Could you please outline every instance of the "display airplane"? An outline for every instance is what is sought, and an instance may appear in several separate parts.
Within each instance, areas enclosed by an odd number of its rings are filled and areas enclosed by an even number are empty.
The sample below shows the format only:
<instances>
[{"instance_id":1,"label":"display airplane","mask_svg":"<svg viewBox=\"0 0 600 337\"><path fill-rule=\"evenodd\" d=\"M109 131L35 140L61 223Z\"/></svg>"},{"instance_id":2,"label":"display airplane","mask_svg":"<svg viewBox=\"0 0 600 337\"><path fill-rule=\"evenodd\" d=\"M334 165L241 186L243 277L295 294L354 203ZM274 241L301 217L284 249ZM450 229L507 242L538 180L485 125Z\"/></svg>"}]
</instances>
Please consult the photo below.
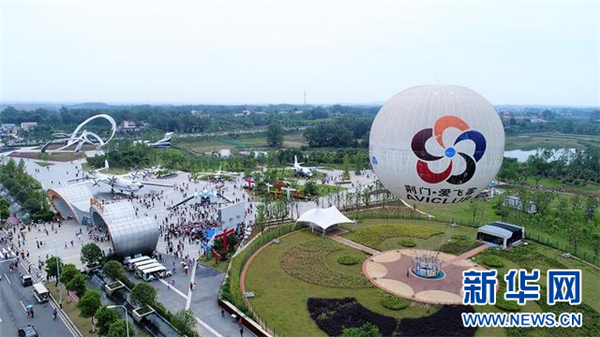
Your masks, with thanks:
<instances>
[{"instance_id":1,"label":"display airplane","mask_svg":"<svg viewBox=\"0 0 600 337\"><path fill-rule=\"evenodd\" d=\"M117 191L121 193L132 193L139 191L145 185L132 179L125 175L111 175L100 172L109 168L108 161L105 161L105 167L88 172L84 172L84 177L82 178L71 180L68 182L78 181L82 184L89 183L93 183L92 186L100 186L100 183L107 185L111 187L111 193L115 193Z\"/></svg>"},{"instance_id":2,"label":"display airplane","mask_svg":"<svg viewBox=\"0 0 600 337\"><path fill-rule=\"evenodd\" d=\"M297 159L297 156L294 156L294 159L293 168L296 174L301 176L310 177L316 172L316 168L312 167L305 167L300 165L304 163L299 163Z\"/></svg>"}]
</instances>

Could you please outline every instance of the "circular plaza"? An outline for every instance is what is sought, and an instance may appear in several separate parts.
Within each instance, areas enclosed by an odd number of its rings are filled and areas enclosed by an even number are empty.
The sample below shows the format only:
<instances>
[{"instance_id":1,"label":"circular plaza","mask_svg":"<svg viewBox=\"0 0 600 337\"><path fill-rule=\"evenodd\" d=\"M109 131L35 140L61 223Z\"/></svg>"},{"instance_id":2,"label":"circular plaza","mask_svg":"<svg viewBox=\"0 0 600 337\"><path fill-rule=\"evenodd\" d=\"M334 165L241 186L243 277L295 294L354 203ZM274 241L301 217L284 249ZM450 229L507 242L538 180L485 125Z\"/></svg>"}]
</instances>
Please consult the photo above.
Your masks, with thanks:
<instances>
[{"instance_id":1,"label":"circular plaza","mask_svg":"<svg viewBox=\"0 0 600 337\"><path fill-rule=\"evenodd\" d=\"M381 252L365 260L362 268L364 274L372 284L387 292L411 300L431 304L445 304L450 305L455 304L462 305L463 294L462 289L463 271L471 269L480 270L487 270L483 266L455 255L414 249L400 249ZM440 276L435 278L422 277L417 274L414 268L414 260L421 256L436 256L441 262Z\"/></svg>"}]
</instances>

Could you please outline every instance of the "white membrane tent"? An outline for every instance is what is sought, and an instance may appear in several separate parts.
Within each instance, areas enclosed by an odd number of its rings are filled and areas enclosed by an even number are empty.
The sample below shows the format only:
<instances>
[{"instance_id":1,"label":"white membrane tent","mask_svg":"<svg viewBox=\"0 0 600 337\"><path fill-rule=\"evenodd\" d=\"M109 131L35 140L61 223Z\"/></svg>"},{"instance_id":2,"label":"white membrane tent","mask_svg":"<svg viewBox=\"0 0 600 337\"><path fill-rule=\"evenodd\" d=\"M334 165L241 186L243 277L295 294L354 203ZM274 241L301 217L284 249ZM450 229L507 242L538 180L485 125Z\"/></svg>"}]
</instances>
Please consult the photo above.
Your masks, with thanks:
<instances>
[{"instance_id":1,"label":"white membrane tent","mask_svg":"<svg viewBox=\"0 0 600 337\"><path fill-rule=\"evenodd\" d=\"M328 208L318 208L312 209L303 213L296 221L296 223L301 222L305 222L309 223L311 230L314 232L315 227L320 228L324 236L326 231L330 228L342 223L350 223L355 222L348 218L339 211L335 206L332 206Z\"/></svg>"}]
</instances>

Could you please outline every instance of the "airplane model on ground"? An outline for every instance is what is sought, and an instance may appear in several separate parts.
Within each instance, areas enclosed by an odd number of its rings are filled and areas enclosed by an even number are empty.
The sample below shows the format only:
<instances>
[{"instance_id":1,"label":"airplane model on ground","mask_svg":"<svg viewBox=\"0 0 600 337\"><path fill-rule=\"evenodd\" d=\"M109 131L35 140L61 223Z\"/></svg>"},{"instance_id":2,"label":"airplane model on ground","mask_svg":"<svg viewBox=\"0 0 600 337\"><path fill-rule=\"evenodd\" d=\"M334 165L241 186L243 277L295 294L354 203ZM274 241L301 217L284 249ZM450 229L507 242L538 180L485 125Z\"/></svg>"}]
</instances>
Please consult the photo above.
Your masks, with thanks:
<instances>
[{"instance_id":1,"label":"airplane model on ground","mask_svg":"<svg viewBox=\"0 0 600 337\"><path fill-rule=\"evenodd\" d=\"M300 165L304 163L299 163L297 159L297 156L294 156L294 159L293 168L296 174L302 176L308 177L312 177L315 173L316 172L316 168L312 167L305 167Z\"/></svg>"},{"instance_id":2,"label":"airplane model on ground","mask_svg":"<svg viewBox=\"0 0 600 337\"><path fill-rule=\"evenodd\" d=\"M145 186L143 184L125 176L117 175L111 175L100 172L109 168L108 161L105 161L105 167L88 172L84 172L84 177L68 181L71 182L78 181L82 184L93 182L92 186L100 186L100 183L107 185L111 187L111 193L115 193L117 191L121 193L133 193L138 191Z\"/></svg>"},{"instance_id":3,"label":"airplane model on ground","mask_svg":"<svg viewBox=\"0 0 600 337\"><path fill-rule=\"evenodd\" d=\"M171 140L174 134L174 132L167 132L162 139L158 140L159 141L154 142L139 140L134 141L134 144L144 144L150 147L157 148L168 148L172 147Z\"/></svg>"},{"instance_id":4,"label":"airplane model on ground","mask_svg":"<svg viewBox=\"0 0 600 337\"><path fill-rule=\"evenodd\" d=\"M207 174L200 176L203 177L207 177L211 180L217 181L222 180L229 180L239 176L235 173L223 171L220 164L218 171L213 174Z\"/></svg>"},{"instance_id":5,"label":"airplane model on ground","mask_svg":"<svg viewBox=\"0 0 600 337\"><path fill-rule=\"evenodd\" d=\"M167 132L162 139L156 142L152 143L148 143L148 146L155 148L167 148L171 147L171 139L174 134L174 132Z\"/></svg>"}]
</instances>

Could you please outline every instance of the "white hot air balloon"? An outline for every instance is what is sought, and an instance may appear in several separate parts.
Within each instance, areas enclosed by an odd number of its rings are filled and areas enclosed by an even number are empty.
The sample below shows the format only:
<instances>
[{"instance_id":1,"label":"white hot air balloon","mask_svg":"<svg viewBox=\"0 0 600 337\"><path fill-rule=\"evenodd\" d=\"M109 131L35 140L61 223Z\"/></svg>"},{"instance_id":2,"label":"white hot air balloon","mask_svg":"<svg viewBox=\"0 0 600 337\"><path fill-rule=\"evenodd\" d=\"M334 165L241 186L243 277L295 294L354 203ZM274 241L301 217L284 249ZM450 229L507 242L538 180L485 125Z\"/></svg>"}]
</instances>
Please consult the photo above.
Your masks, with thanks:
<instances>
[{"instance_id":1,"label":"white hot air balloon","mask_svg":"<svg viewBox=\"0 0 600 337\"><path fill-rule=\"evenodd\" d=\"M451 85L427 85L409 88L392 97L381 109L374 120L370 134L370 158L374 170L384 186L394 194L411 204L454 204L470 200L484 190L497 173L503 161L505 138L502 122L494 108L484 97L467 88Z\"/></svg>"}]
</instances>

